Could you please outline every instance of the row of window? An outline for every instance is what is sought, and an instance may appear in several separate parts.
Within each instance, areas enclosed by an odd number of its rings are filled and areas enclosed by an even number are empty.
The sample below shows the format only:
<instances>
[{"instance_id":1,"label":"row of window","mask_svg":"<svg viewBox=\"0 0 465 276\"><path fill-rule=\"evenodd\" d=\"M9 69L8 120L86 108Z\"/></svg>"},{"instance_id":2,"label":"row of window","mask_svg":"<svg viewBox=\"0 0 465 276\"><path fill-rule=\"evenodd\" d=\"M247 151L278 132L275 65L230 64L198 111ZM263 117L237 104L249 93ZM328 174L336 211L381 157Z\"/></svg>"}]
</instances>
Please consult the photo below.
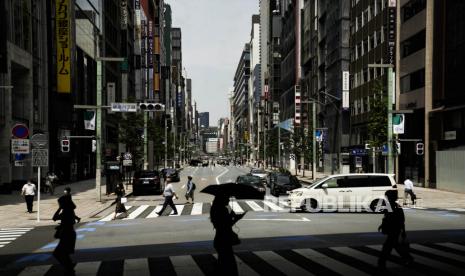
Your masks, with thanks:
<instances>
[{"instance_id":1,"label":"row of window","mask_svg":"<svg viewBox=\"0 0 465 276\"><path fill-rule=\"evenodd\" d=\"M423 68L419 70L418 70L407 75L401 78L400 79L400 91L401 93L405 93L424 87L425 83L425 69Z\"/></svg>"},{"instance_id":2,"label":"row of window","mask_svg":"<svg viewBox=\"0 0 465 276\"><path fill-rule=\"evenodd\" d=\"M351 52L351 60L352 62L362 57L369 52L374 49L385 41L385 35L386 31L384 25L380 30L376 31L371 35L370 35L365 39L361 41L361 42L354 46Z\"/></svg>"},{"instance_id":3,"label":"row of window","mask_svg":"<svg viewBox=\"0 0 465 276\"><path fill-rule=\"evenodd\" d=\"M426 0L411 0L401 8L401 16L402 22L406 22L407 21L414 16L422 11L426 8Z\"/></svg>"},{"instance_id":4,"label":"row of window","mask_svg":"<svg viewBox=\"0 0 465 276\"><path fill-rule=\"evenodd\" d=\"M351 89L356 88L360 86L385 74L385 72L384 68L369 68L367 67L360 71L353 74L353 76L350 81L350 87ZM376 63L382 64L383 63L383 59Z\"/></svg>"},{"instance_id":5,"label":"row of window","mask_svg":"<svg viewBox=\"0 0 465 276\"><path fill-rule=\"evenodd\" d=\"M371 0L371 1L367 8L359 15L355 17L355 21L351 23L351 34L353 34L362 28L366 24L371 21L371 19L377 16L383 10L384 10L387 5L387 0ZM354 7L359 1L360 0L352 0L352 7Z\"/></svg>"},{"instance_id":6,"label":"row of window","mask_svg":"<svg viewBox=\"0 0 465 276\"><path fill-rule=\"evenodd\" d=\"M424 28L423 30L413 35L407 39L401 42L400 49L401 53L401 57L404 58L416 52L425 48L426 40L426 33Z\"/></svg>"}]
</instances>

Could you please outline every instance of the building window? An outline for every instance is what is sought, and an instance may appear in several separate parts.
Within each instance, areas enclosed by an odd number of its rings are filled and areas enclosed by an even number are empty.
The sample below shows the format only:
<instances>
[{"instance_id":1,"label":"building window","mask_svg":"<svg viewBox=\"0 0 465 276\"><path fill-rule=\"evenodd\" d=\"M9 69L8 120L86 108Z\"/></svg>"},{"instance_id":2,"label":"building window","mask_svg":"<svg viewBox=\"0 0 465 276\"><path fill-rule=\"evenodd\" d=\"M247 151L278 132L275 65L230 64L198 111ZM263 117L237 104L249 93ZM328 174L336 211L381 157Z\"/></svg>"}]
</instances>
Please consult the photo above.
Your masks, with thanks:
<instances>
[{"instance_id":1,"label":"building window","mask_svg":"<svg viewBox=\"0 0 465 276\"><path fill-rule=\"evenodd\" d=\"M401 14L402 22L404 22L415 16L417 14L424 10L426 6L426 0L411 0L401 8Z\"/></svg>"},{"instance_id":2,"label":"building window","mask_svg":"<svg viewBox=\"0 0 465 276\"><path fill-rule=\"evenodd\" d=\"M369 8L367 8L363 14L361 15L363 15L363 19L364 23L363 25L367 24L369 21Z\"/></svg>"},{"instance_id":3,"label":"building window","mask_svg":"<svg viewBox=\"0 0 465 276\"><path fill-rule=\"evenodd\" d=\"M425 30L423 30L407 39L402 42L400 47L401 49L401 57L404 58L420 50L425 48Z\"/></svg>"},{"instance_id":4,"label":"building window","mask_svg":"<svg viewBox=\"0 0 465 276\"><path fill-rule=\"evenodd\" d=\"M368 40L363 40L363 44L364 54L367 54L370 50L368 44L369 38L366 39Z\"/></svg>"},{"instance_id":5,"label":"building window","mask_svg":"<svg viewBox=\"0 0 465 276\"><path fill-rule=\"evenodd\" d=\"M405 76L400 79L400 87L401 93L405 93L424 87L425 83L425 72L424 68L421 69Z\"/></svg>"}]
</instances>

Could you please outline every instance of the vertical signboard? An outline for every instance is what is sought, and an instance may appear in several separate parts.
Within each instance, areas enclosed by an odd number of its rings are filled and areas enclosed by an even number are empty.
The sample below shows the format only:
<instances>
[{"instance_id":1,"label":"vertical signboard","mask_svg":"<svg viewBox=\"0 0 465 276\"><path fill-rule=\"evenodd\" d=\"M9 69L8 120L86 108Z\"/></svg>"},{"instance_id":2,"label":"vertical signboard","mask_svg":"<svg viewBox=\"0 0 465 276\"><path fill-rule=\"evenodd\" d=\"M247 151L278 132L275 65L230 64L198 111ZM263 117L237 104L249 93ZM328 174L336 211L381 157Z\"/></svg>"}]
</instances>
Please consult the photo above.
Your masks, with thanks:
<instances>
[{"instance_id":1,"label":"vertical signboard","mask_svg":"<svg viewBox=\"0 0 465 276\"><path fill-rule=\"evenodd\" d=\"M56 0L56 26L55 33L56 31L57 55L57 93L71 93L71 52L70 19L70 9L69 0Z\"/></svg>"},{"instance_id":2,"label":"vertical signboard","mask_svg":"<svg viewBox=\"0 0 465 276\"><path fill-rule=\"evenodd\" d=\"M294 120L295 126L300 126L301 120L301 89L299 85L296 85L295 88L295 116Z\"/></svg>"},{"instance_id":3,"label":"vertical signboard","mask_svg":"<svg viewBox=\"0 0 465 276\"><path fill-rule=\"evenodd\" d=\"M389 0L388 5L388 14L387 35L387 54L386 63L391 64L395 64L395 52L396 30L396 0Z\"/></svg>"},{"instance_id":4,"label":"vertical signboard","mask_svg":"<svg viewBox=\"0 0 465 276\"><path fill-rule=\"evenodd\" d=\"M350 84L349 86L350 81L349 80L350 76L349 71L343 71L342 74L342 107L344 110L348 110L350 106L349 100L350 102L349 94Z\"/></svg>"},{"instance_id":5,"label":"vertical signboard","mask_svg":"<svg viewBox=\"0 0 465 276\"><path fill-rule=\"evenodd\" d=\"M127 4L126 0L120 0L120 7L121 17L120 15L121 30L125 30L127 29L128 21L128 13Z\"/></svg>"},{"instance_id":6,"label":"vertical signboard","mask_svg":"<svg viewBox=\"0 0 465 276\"><path fill-rule=\"evenodd\" d=\"M1 35L0 36L0 73L2 73L6 74L8 72L8 68L7 61L8 63L7 54L7 35L3 34ZM9 17L5 15L6 15L5 4L6 6L6 1L0 1L0 14L4 15L3 16L1 16L0 21L0 29L3 30L8 30L8 21Z\"/></svg>"}]
</instances>

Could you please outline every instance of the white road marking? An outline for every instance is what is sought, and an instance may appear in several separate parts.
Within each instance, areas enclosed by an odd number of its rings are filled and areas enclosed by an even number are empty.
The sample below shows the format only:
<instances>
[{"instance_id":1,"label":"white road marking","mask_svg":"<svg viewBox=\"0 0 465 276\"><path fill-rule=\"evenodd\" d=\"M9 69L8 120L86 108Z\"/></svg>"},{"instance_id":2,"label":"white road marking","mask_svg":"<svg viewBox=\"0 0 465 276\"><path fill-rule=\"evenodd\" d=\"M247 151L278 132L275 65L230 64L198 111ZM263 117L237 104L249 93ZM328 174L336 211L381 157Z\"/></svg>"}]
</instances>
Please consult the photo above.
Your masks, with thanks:
<instances>
[{"instance_id":1,"label":"white road marking","mask_svg":"<svg viewBox=\"0 0 465 276\"><path fill-rule=\"evenodd\" d=\"M190 255L186 255L188 256L173 256L169 257L172 263L173 267L176 272L177 275L181 276L185 275L187 276L204 275L196 263Z\"/></svg>"},{"instance_id":2,"label":"white road marking","mask_svg":"<svg viewBox=\"0 0 465 276\"><path fill-rule=\"evenodd\" d=\"M245 201L247 205L249 205L252 209L254 211L263 211L263 208L259 206L256 202L252 201Z\"/></svg>"},{"instance_id":3,"label":"white road marking","mask_svg":"<svg viewBox=\"0 0 465 276\"><path fill-rule=\"evenodd\" d=\"M191 215L201 215L202 213L202 203L194 203L191 213Z\"/></svg>"},{"instance_id":4,"label":"white road marking","mask_svg":"<svg viewBox=\"0 0 465 276\"><path fill-rule=\"evenodd\" d=\"M230 204L232 210L237 213L242 213L244 212L242 208L240 206L236 201L231 201Z\"/></svg>"},{"instance_id":5,"label":"white road marking","mask_svg":"<svg viewBox=\"0 0 465 276\"><path fill-rule=\"evenodd\" d=\"M244 220L247 221L278 221L295 222L310 222L311 220L307 218L303 217L299 219L269 219L263 218L265 219L242 219L244 222Z\"/></svg>"},{"instance_id":6,"label":"white road marking","mask_svg":"<svg viewBox=\"0 0 465 276\"><path fill-rule=\"evenodd\" d=\"M220 184L219 178L228 172L230 170L227 168L225 168L225 171L224 171L216 177L216 180L217 184Z\"/></svg>"},{"instance_id":7,"label":"white road marking","mask_svg":"<svg viewBox=\"0 0 465 276\"><path fill-rule=\"evenodd\" d=\"M140 206L134 211L128 215L129 216L125 218L122 220L134 219L145 211L149 206L150 205L142 205Z\"/></svg>"},{"instance_id":8,"label":"white road marking","mask_svg":"<svg viewBox=\"0 0 465 276\"><path fill-rule=\"evenodd\" d=\"M280 211L284 210L283 208L277 205L270 201L265 200L265 201L262 202L274 211Z\"/></svg>"},{"instance_id":9,"label":"white road marking","mask_svg":"<svg viewBox=\"0 0 465 276\"><path fill-rule=\"evenodd\" d=\"M446 208L446 210L453 211L461 212L465 212L465 209L463 208Z\"/></svg>"},{"instance_id":10,"label":"white road marking","mask_svg":"<svg viewBox=\"0 0 465 276\"><path fill-rule=\"evenodd\" d=\"M126 276L134 275L135 276L141 276L150 275L148 260L145 258L141 258L137 259L128 259L124 260L124 271L123 275Z\"/></svg>"},{"instance_id":11,"label":"white road marking","mask_svg":"<svg viewBox=\"0 0 465 276\"><path fill-rule=\"evenodd\" d=\"M174 215L174 210L171 211L170 216L180 216L185 205L175 205L176 207L177 213L178 214Z\"/></svg>"},{"instance_id":12,"label":"white road marking","mask_svg":"<svg viewBox=\"0 0 465 276\"><path fill-rule=\"evenodd\" d=\"M100 221L111 221L113 218L115 214L115 212L112 212L111 214L104 218L99 220ZM128 211L132 206L125 206Z\"/></svg>"},{"instance_id":13,"label":"white road marking","mask_svg":"<svg viewBox=\"0 0 465 276\"><path fill-rule=\"evenodd\" d=\"M20 276L35 276L35 275L39 276L45 275L52 265L43 265L39 266L30 266L25 268L19 275Z\"/></svg>"},{"instance_id":14,"label":"white road marking","mask_svg":"<svg viewBox=\"0 0 465 276\"><path fill-rule=\"evenodd\" d=\"M272 266L286 275L314 275L303 269L299 266L291 262L272 251L255 251L254 254L258 256Z\"/></svg>"},{"instance_id":15,"label":"white road marking","mask_svg":"<svg viewBox=\"0 0 465 276\"><path fill-rule=\"evenodd\" d=\"M95 261L97 262L81 262L76 264L75 270L76 270L78 275L96 275L99 267L101 263L100 261Z\"/></svg>"},{"instance_id":16,"label":"white road marking","mask_svg":"<svg viewBox=\"0 0 465 276\"><path fill-rule=\"evenodd\" d=\"M162 205L158 205L146 218L154 218L158 217L157 211L158 212L162 209Z\"/></svg>"}]
</instances>

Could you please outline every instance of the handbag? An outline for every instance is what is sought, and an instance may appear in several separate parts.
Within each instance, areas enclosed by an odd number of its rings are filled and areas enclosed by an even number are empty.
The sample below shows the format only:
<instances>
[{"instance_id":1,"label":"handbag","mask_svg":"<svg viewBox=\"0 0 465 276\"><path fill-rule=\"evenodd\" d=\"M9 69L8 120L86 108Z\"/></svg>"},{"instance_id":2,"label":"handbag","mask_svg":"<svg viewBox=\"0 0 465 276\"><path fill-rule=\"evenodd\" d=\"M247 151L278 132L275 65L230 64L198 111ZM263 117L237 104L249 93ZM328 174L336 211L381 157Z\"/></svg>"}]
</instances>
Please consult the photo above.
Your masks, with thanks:
<instances>
[{"instance_id":1,"label":"handbag","mask_svg":"<svg viewBox=\"0 0 465 276\"><path fill-rule=\"evenodd\" d=\"M121 202L122 204L127 203L127 198L126 197L122 197L121 200Z\"/></svg>"},{"instance_id":2,"label":"handbag","mask_svg":"<svg viewBox=\"0 0 465 276\"><path fill-rule=\"evenodd\" d=\"M59 225L55 227L55 231L56 229L54 236L54 238L59 239L62 237L63 227L60 225Z\"/></svg>"},{"instance_id":3,"label":"handbag","mask_svg":"<svg viewBox=\"0 0 465 276\"><path fill-rule=\"evenodd\" d=\"M231 238L230 236L231 245L238 245L242 242L241 241L238 236L238 234L233 231L231 231Z\"/></svg>"}]
</instances>

